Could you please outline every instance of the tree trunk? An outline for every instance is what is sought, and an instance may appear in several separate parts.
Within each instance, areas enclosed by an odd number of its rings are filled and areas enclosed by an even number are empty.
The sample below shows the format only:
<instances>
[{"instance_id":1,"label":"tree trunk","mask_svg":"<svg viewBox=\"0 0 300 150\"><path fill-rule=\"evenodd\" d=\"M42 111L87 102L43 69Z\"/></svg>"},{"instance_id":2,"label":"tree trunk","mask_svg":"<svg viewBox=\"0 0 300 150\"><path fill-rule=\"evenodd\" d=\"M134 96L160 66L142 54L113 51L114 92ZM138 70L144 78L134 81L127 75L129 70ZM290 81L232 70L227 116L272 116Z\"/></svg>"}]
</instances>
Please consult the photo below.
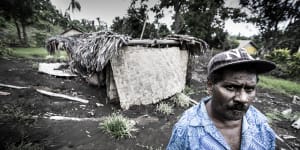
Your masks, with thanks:
<instances>
[{"instance_id":1,"label":"tree trunk","mask_svg":"<svg viewBox=\"0 0 300 150\"><path fill-rule=\"evenodd\" d=\"M180 23L181 25L180 20L180 16L179 12L176 12L175 15L174 29L175 33L178 34L180 30Z\"/></svg>"},{"instance_id":2,"label":"tree trunk","mask_svg":"<svg viewBox=\"0 0 300 150\"><path fill-rule=\"evenodd\" d=\"M15 19L14 18L14 22L17 30L18 38L20 43L23 43L21 35L21 33L19 25Z\"/></svg>"},{"instance_id":3,"label":"tree trunk","mask_svg":"<svg viewBox=\"0 0 300 150\"><path fill-rule=\"evenodd\" d=\"M181 13L180 15L181 4L179 1L178 3L174 5L175 16L174 27L175 34L178 34L180 32L182 24Z\"/></svg>"},{"instance_id":4,"label":"tree trunk","mask_svg":"<svg viewBox=\"0 0 300 150\"><path fill-rule=\"evenodd\" d=\"M28 41L28 39L26 31L26 27L24 23L21 23L23 35L23 43L25 47L28 47L29 46Z\"/></svg>"}]
</instances>

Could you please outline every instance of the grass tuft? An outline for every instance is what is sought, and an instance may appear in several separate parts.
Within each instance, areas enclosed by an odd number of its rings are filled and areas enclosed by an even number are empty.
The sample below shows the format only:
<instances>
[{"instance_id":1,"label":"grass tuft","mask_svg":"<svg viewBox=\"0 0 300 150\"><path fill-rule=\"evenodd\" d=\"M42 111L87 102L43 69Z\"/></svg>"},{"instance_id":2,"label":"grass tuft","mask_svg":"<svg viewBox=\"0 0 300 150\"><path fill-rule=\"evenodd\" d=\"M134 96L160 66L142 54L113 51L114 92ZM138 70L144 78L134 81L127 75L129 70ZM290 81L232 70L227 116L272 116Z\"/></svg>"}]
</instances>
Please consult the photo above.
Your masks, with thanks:
<instances>
[{"instance_id":1,"label":"grass tuft","mask_svg":"<svg viewBox=\"0 0 300 150\"><path fill-rule=\"evenodd\" d=\"M183 91L184 94L187 95L191 95L196 93L194 89L188 86L186 86Z\"/></svg>"},{"instance_id":2,"label":"grass tuft","mask_svg":"<svg viewBox=\"0 0 300 150\"><path fill-rule=\"evenodd\" d=\"M290 95L290 94L299 95L300 95L300 84L295 82L290 81L267 76L260 76L260 82L259 80L258 86L276 91L277 92Z\"/></svg>"},{"instance_id":3,"label":"grass tuft","mask_svg":"<svg viewBox=\"0 0 300 150\"><path fill-rule=\"evenodd\" d=\"M174 110L173 111L173 106L170 105L166 103L161 103L158 105L157 106L156 110L161 113L167 115L168 115L172 114Z\"/></svg>"},{"instance_id":4,"label":"grass tuft","mask_svg":"<svg viewBox=\"0 0 300 150\"><path fill-rule=\"evenodd\" d=\"M32 64L32 68L36 70L39 68L39 64L35 62L35 63Z\"/></svg>"},{"instance_id":5,"label":"grass tuft","mask_svg":"<svg viewBox=\"0 0 300 150\"><path fill-rule=\"evenodd\" d=\"M120 114L113 113L113 114L105 118L104 122L100 123L100 127L103 131L108 133L114 137L116 138L120 138L129 137L129 138L133 137L131 133L132 132L137 131L137 129L133 126L135 125L134 121L131 120L125 117Z\"/></svg>"},{"instance_id":6,"label":"grass tuft","mask_svg":"<svg viewBox=\"0 0 300 150\"><path fill-rule=\"evenodd\" d=\"M182 93L177 93L176 95L172 97L172 99L176 105L177 106L181 107L186 108L190 106L190 100L189 100L190 98L184 94Z\"/></svg>"},{"instance_id":7,"label":"grass tuft","mask_svg":"<svg viewBox=\"0 0 300 150\"><path fill-rule=\"evenodd\" d=\"M280 112L276 111L272 112L269 112L265 114L267 118L269 123L271 123L275 120L278 121L282 121L283 117L283 116Z\"/></svg>"}]
</instances>

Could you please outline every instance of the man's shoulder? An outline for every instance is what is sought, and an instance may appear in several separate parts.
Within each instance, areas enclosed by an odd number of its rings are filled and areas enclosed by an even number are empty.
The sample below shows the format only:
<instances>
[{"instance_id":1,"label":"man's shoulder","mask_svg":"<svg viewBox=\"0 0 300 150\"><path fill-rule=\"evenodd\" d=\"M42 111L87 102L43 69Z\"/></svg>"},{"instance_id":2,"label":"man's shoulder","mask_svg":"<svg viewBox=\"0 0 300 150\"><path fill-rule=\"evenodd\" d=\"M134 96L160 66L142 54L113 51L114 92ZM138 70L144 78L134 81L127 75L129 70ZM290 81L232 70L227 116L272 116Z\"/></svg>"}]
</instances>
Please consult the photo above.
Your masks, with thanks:
<instances>
[{"instance_id":1,"label":"man's shoulder","mask_svg":"<svg viewBox=\"0 0 300 150\"><path fill-rule=\"evenodd\" d=\"M270 138L274 139L275 137L275 133L269 125L268 123L268 119L257 109L255 107L251 106L248 111L247 110L246 117L247 123L251 126L252 132L253 133L257 133L257 135L262 136L268 137L265 139L270 139Z\"/></svg>"},{"instance_id":2,"label":"man's shoulder","mask_svg":"<svg viewBox=\"0 0 300 150\"><path fill-rule=\"evenodd\" d=\"M250 106L246 114L246 118L248 122L249 123L253 125L264 124L268 122L267 118L266 117L266 116L253 106Z\"/></svg>"},{"instance_id":3,"label":"man's shoulder","mask_svg":"<svg viewBox=\"0 0 300 150\"><path fill-rule=\"evenodd\" d=\"M192 119L193 120L194 118L198 118L198 114L197 113L200 106L198 106L201 104L199 104L197 105L196 105L188 109L183 113L181 117L177 123L179 125L189 125Z\"/></svg>"},{"instance_id":4,"label":"man's shoulder","mask_svg":"<svg viewBox=\"0 0 300 150\"><path fill-rule=\"evenodd\" d=\"M201 106L203 106L204 105L200 103L192 107L185 111L179 120L175 125L173 129L175 133L174 136L183 137L187 137L185 136L192 137L199 137L204 136L207 134L204 129L206 125L210 124L212 122L209 120L207 120L207 115Z\"/></svg>"},{"instance_id":5,"label":"man's shoulder","mask_svg":"<svg viewBox=\"0 0 300 150\"><path fill-rule=\"evenodd\" d=\"M203 104L202 103L204 102L200 102L200 103L186 110L182 115L180 119L177 123L177 126L183 126L187 127L192 126L202 126L203 124L208 122L207 120L208 118L206 112L206 108L201 108L206 106Z\"/></svg>"},{"instance_id":6,"label":"man's shoulder","mask_svg":"<svg viewBox=\"0 0 300 150\"><path fill-rule=\"evenodd\" d=\"M248 110L245 116L248 124L246 128L251 129L249 130L245 130L248 131L243 134L247 135L244 137L252 137L252 140L249 141L249 138L248 141L251 144L247 146L253 147L251 148L256 149L260 149L262 148L257 148L258 146L265 147L265 149L274 149L275 143L276 134L269 125L268 122L267 118L257 109L255 107L251 106Z\"/></svg>"}]
</instances>

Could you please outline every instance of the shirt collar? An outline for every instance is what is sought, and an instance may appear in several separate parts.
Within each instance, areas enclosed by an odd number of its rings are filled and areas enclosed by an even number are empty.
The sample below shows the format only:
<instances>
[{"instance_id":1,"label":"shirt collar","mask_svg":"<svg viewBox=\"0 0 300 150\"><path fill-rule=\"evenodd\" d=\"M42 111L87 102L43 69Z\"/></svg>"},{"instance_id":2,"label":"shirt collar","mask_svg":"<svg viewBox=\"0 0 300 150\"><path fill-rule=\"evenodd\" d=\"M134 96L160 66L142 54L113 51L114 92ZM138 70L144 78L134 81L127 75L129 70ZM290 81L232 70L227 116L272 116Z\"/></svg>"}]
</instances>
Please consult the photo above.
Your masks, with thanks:
<instances>
[{"instance_id":1,"label":"shirt collar","mask_svg":"<svg viewBox=\"0 0 300 150\"><path fill-rule=\"evenodd\" d=\"M212 121L208 115L207 110L205 104L212 98L209 96L204 98L200 101L200 103L196 106L197 112L197 117L193 117L190 124L192 126L205 126L214 125ZM242 133L246 132L248 130L250 125L249 124L246 115L243 116L242 129ZM251 105L250 107L252 107Z\"/></svg>"},{"instance_id":2,"label":"shirt collar","mask_svg":"<svg viewBox=\"0 0 300 150\"><path fill-rule=\"evenodd\" d=\"M242 134L244 134L249 128L249 124L247 119L245 115L243 116L242 129Z\"/></svg>"},{"instance_id":3,"label":"shirt collar","mask_svg":"<svg viewBox=\"0 0 300 150\"><path fill-rule=\"evenodd\" d=\"M207 97L203 99L202 99L200 104L198 104L197 108L196 106L197 110L197 117L194 117L191 121L191 126L202 126L207 133L211 135L211 137L215 138L217 142L218 142L226 149L230 149L229 145L227 144L225 140L221 134L215 126L214 124L208 115L207 110L205 105L211 98L212 97Z\"/></svg>"},{"instance_id":4,"label":"shirt collar","mask_svg":"<svg viewBox=\"0 0 300 150\"><path fill-rule=\"evenodd\" d=\"M195 108L197 113L197 117L193 117L193 119L191 121L190 125L193 126L204 126L213 125L213 123L209 117L207 112L205 104L212 98L210 96L208 97L203 98L200 102Z\"/></svg>"}]
</instances>

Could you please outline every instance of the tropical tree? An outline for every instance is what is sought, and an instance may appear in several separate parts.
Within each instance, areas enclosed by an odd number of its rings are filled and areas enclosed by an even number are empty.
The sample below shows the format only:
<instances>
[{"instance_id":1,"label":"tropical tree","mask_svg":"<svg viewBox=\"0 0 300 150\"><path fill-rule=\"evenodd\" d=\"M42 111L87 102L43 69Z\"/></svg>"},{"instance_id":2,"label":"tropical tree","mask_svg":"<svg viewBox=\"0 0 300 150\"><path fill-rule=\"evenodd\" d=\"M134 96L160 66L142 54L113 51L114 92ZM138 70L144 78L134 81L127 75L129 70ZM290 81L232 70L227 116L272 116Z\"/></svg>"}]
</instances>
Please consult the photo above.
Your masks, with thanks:
<instances>
[{"instance_id":1,"label":"tropical tree","mask_svg":"<svg viewBox=\"0 0 300 150\"><path fill-rule=\"evenodd\" d=\"M117 33L121 34L125 34L125 25L126 19L127 18L123 17L122 18L118 16L114 18L112 24L110 28L111 28L111 30Z\"/></svg>"},{"instance_id":2,"label":"tropical tree","mask_svg":"<svg viewBox=\"0 0 300 150\"><path fill-rule=\"evenodd\" d=\"M107 24L104 22L100 20L100 17L97 17L96 19L98 23L98 27L95 29L98 31L107 30Z\"/></svg>"},{"instance_id":3,"label":"tropical tree","mask_svg":"<svg viewBox=\"0 0 300 150\"><path fill-rule=\"evenodd\" d=\"M225 19L232 18L237 21L239 21L245 15L238 10L239 9L229 8L225 7L225 3L224 0L203 0L199 1L193 0L161 0L159 4L155 6L152 10L160 17L162 16L161 11L165 8L173 8L175 13L173 17L174 19L172 26L174 33L187 34L203 39L209 43L213 47L224 49L229 46L224 45L228 35L224 30Z\"/></svg>"},{"instance_id":4,"label":"tropical tree","mask_svg":"<svg viewBox=\"0 0 300 150\"><path fill-rule=\"evenodd\" d=\"M159 26L158 33L158 37L164 37L172 33L170 31L166 24L162 24L160 25Z\"/></svg>"},{"instance_id":5,"label":"tropical tree","mask_svg":"<svg viewBox=\"0 0 300 150\"><path fill-rule=\"evenodd\" d=\"M281 35L281 40L275 48L287 48L291 50L291 53L295 53L299 50L300 46L300 28L299 23L300 25L300 19L298 18L293 22L295 23L290 23L285 30L282 36Z\"/></svg>"},{"instance_id":6,"label":"tropical tree","mask_svg":"<svg viewBox=\"0 0 300 150\"><path fill-rule=\"evenodd\" d=\"M38 11L36 6L40 4L38 1L34 0L25 0L21 1L15 0L5 0L1 1L2 5L0 5L0 15L5 17L6 20L10 20L14 23L16 27L19 40L24 46L28 46L28 39L26 29L27 26L33 24L37 18L36 17L35 15Z\"/></svg>"},{"instance_id":7,"label":"tropical tree","mask_svg":"<svg viewBox=\"0 0 300 150\"><path fill-rule=\"evenodd\" d=\"M158 13L164 8L168 8L172 7L175 13L173 17L174 21L172 25L172 28L176 34L182 32L185 25L184 19L182 15L184 11L184 9L188 3L188 0L161 0L159 5L155 6L156 7L160 8L158 9L154 9L154 12ZM161 15L162 17L162 14Z\"/></svg>"},{"instance_id":8,"label":"tropical tree","mask_svg":"<svg viewBox=\"0 0 300 150\"><path fill-rule=\"evenodd\" d=\"M71 0L71 1L68 8L66 9L68 10L72 10L73 13L74 11L74 10L78 9L76 10L81 11L81 7L80 3L76 0Z\"/></svg>"},{"instance_id":9,"label":"tropical tree","mask_svg":"<svg viewBox=\"0 0 300 150\"><path fill-rule=\"evenodd\" d=\"M145 25L144 31L143 38L152 38L157 37L155 25L152 23L147 22L148 5L147 4L148 0L132 0L130 6L127 11L127 16L122 18L118 17L115 18L111 27L112 31L123 34L125 34L129 35L134 38L140 38L142 31L143 33L143 28Z\"/></svg>"}]
</instances>

